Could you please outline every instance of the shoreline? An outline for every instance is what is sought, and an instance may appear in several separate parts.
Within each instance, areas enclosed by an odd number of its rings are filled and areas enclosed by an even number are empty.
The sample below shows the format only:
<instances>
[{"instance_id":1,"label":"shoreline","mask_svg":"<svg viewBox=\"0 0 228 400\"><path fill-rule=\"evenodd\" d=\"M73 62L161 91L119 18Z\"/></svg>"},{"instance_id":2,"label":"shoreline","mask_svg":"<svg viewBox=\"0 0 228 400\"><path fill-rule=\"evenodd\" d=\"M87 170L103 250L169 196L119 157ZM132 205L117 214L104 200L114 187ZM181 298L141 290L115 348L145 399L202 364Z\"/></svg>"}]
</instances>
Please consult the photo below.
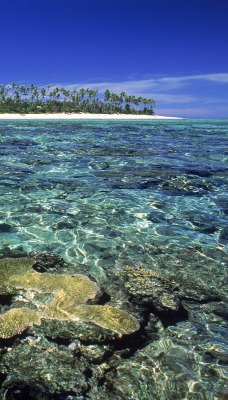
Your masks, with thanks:
<instances>
[{"instance_id":1,"label":"shoreline","mask_svg":"<svg viewBox=\"0 0 228 400\"><path fill-rule=\"evenodd\" d=\"M98 119L105 120L154 120L175 119L184 119L177 117L171 117L156 115L148 115L126 114L101 114L79 113L74 113L70 114L64 113L49 113L45 114L0 114L0 120L45 120L49 119L58 120L79 120L83 119L98 120Z\"/></svg>"}]
</instances>

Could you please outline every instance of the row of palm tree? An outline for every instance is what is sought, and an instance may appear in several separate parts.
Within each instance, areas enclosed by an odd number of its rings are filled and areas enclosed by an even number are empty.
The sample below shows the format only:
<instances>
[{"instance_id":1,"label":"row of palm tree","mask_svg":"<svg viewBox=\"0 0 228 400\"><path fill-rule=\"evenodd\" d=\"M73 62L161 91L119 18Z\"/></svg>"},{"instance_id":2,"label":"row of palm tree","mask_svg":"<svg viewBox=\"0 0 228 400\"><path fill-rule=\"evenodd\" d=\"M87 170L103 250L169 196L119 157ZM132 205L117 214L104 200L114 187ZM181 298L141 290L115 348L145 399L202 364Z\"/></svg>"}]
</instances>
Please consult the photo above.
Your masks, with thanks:
<instances>
[{"instance_id":1,"label":"row of palm tree","mask_svg":"<svg viewBox=\"0 0 228 400\"><path fill-rule=\"evenodd\" d=\"M77 112L100 113L146 114L150 115L154 114L153 108L155 104L154 100L142 97L136 97L132 95L128 95L123 91L119 94L113 93L108 89L101 95L95 90L87 88L75 89L70 90L63 87L54 87L49 84L44 87L38 87L33 84L26 86L12 82L9 86L0 84L0 113L47 113L64 112L68 113Z\"/></svg>"}]
</instances>

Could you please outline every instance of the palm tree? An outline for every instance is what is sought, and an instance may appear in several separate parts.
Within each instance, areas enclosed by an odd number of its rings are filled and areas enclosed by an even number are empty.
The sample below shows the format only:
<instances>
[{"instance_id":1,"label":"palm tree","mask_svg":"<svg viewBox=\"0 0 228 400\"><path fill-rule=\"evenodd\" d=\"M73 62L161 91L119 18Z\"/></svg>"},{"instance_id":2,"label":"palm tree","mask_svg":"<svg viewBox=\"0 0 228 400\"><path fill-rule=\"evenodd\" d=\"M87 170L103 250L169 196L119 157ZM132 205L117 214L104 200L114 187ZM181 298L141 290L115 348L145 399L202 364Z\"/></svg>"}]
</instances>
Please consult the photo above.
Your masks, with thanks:
<instances>
[{"instance_id":1,"label":"palm tree","mask_svg":"<svg viewBox=\"0 0 228 400\"><path fill-rule=\"evenodd\" d=\"M64 97L63 106L63 111L67 111L66 102L67 100L70 96L70 91L65 89L65 88L62 87L61 89L61 93L62 93Z\"/></svg>"},{"instance_id":2,"label":"palm tree","mask_svg":"<svg viewBox=\"0 0 228 400\"><path fill-rule=\"evenodd\" d=\"M6 93L6 88L2 83L0 86L0 102L3 102L4 104L4 100L5 102L7 91Z\"/></svg>"},{"instance_id":3,"label":"palm tree","mask_svg":"<svg viewBox=\"0 0 228 400\"><path fill-rule=\"evenodd\" d=\"M28 95L28 90L25 86L21 85L20 86L20 91L22 96L24 96L24 102L28 101L27 100L26 96Z\"/></svg>"},{"instance_id":4,"label":"palm tree","mask_svg":"<svg viewBox=\"0 0 228 400\"><path fill-rule=\"evenodd\" d=\"M82 87L79 91L79 103L81 103L81 109L85 108L84 107L84 99L86 92L87 91L83 88Z\"/></svg>"},{"instance_id":5,"label":"palm tree","mask_svg":"<svg viewBox=\"0 0 228 400\"><path fill-rule=\"evenodd\" d=\"M78 102L79 94L77 90L75 89L74 88L70 96L73 103L73 111L76 111L77 105L78 107Z\"/></svg>"},{"instance_id":6,"label":"palm tree","mask_svg":"<svg viewBox=\"0 0 228 400\"><path fill-rule=\"evenodd\" d=\"M148 99L148 103L150 106L150 108L149 109L151 114L155 114L154 113L153 107L155 106L155 101L152 99Z\"/></svg>"},{"instance_id":7,"label":"palm tree","mask_svg":"<svg viewBox=\"0 0 228 400\"><path fill-rule=\"evenodd\" d=\"M107 112L110 111L111 106L109 102L110 102L111 98L111 93L109 89L106 89L104 93L104 107L102 111L105 112L103 111Z\"/></svg>"},{"instance_id":8,"label":"palm tree","mask_svg":"<svg viewBox=\"0 0 228 400\"><path fill-rule=\"evenodd\" d=\"M50 97L51 87L52 85L51 84L47 84L46 86L47 90L46 91L46 95Z\"/></svg>"},{"instance_id":9,"label":"palm tree","mask_svg":"<svg viewBox=\"0 0 228 400\"><path fill-rule=\"evenodd\" d=\"M130 113L154 114L153 108L155 104L154 100L141 97L136 98L134 95L127 95L123 90L119 95L115 93L111 93L109 89L105 89L103 100L99 99L98 94L98 90L88 89L81 88L78 92L75 88L71 91L64 88L59 89L57 86L51 90L52 87L50 83L44 88L40 89L33 84L27 87L13 82L9 85L0 85L0 112L18 112L26 110L28 112L37 112L37 108L47 111L54 112L59 111L62 106L64 112L71 111L79 111L81 110L89 112L106 112L111 113L115 112ZM143 110L141 104L145 105ZM138 111L134 108L135 105ZM62 93L63 98L60 97ZM27 99L28 94L30 98ZM146 107L148 104L149 108ZM123 108L123 103L125 104Z\"/></svg>"},{"instance_id":10,"label":"palm tree","mask_svg":"<svg viewBox=\"0 0 228 400\"><path fill-rule=\"evenodd\" d=\"M55 101L59 101L58 100L60 97L60 91L58 87L57 86L54 90L53 88L53 97Z\"/></svg>"},{"instance_id":11,"label":"palm tree","mask_svg":"<svg viewBox=\"0 0 228 400\"><path fill-rule=\"evenodd\" d=\"M42 100L44 103L44 99L46 95L46 89L45 88L41 88L41 92Z\"/></svg>"},{"instance_id":12,"label":"palm tree","mask_svg":"<svg viewBox=\"0 0 228 400\"><path fill-rule=\"evenodd\" d=\"M38 87L35 87L34 90L34 97L36 100L37 103L39 99L39 91Z\"/></svg>"},{"instance_id":13,"label":"palm tree","mask_svg":"<svg viewBox=\"0 0 228 400\"><path fill-rule=\"evenodd\" d=\"M97 95L98 91L99 90L92 90L88 88L86 91L86 92L88 95L88 106L89 110L93 110L93 108L95 100L95 96Z\"/></svg>"},{"instance_id":14,"label":"palm tree","mask_svg":"<svg viewBox=\"0 0 228 400\"><path fill-rule=\"evenodd\" d=\"M30 94L31 101L32 103L35 98L34 93L35 85L34 84L30 84L30 87L29 85L28 90L30 93Z\"/></svg>"},{"instance_id":15,"label":"palm tree","mask_svg":"<svg viewBox=\"0 0 228 400\"><path fill-rule=\"evenodd\" d=\"M126 94L123 90L120 94L120 98L121 108L121 112L123 112L123 108L122 105L126 100Z\"/></svg>"},{"instance_id":16,"label":"palm tree","mask_svg":"<svg viewBox=\"0 0 228 400\"><path fill-rule=\"evenodd\" d=\"M105 102L109 102L111 98L111 93L108 88L106 91L105 89L104 96L104 100Z\"/></svg>"}]
</instances>

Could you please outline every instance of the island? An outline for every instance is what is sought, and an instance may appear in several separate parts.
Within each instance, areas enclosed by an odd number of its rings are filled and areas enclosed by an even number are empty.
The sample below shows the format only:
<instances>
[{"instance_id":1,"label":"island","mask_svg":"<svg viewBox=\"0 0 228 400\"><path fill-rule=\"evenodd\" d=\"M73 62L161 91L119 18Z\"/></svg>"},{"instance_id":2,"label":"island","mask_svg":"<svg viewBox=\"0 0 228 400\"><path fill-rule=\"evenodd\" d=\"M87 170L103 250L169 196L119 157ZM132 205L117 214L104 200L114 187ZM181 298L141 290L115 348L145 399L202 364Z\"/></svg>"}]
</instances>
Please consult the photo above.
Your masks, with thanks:
<instances>
[{"instance_id":1,"label":"island","mask_svg":"<svg viewBox=\"0 0 228 400\"><path fill-rule=\"evenodd\" d=\"M14 83L8 85L0 84L0 114L57 114L61 113L72 114L84 113L93 114L110 114L145 115L154 115L155 100L126 94L123 90L120 94L113 93L108 89L101 93L97 90L87 88L75 89L77 88L70 89L55 87L49 84L44 87L38 87L33 84L27 86Z\"/></svg>"}]
</instances>

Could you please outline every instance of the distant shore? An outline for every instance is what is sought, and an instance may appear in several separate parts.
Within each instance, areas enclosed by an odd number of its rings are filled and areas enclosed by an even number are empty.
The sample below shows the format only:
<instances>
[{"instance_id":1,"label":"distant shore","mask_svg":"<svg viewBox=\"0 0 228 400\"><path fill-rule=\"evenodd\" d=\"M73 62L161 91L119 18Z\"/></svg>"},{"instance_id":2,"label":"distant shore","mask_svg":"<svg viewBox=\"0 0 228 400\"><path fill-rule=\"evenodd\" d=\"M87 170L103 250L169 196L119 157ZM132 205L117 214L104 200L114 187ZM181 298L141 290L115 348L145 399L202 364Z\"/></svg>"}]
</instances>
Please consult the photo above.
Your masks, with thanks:
<instances>
[{"instance_id":1,"label":"distant shore","mask_svg":"<svg viewBox=\"0 0 228 400\"><path fill-rule=\"evenodd\" d=\"M183 119L176 117L171 117L155 115L119 114L103 114L81 113L49 113L45 114L0 114L0 120L45 120L49 119L60 120L77 120L86 119L95 120L99 119L104 120L153 120L176 119Z\"/></svg>"}]
</instances>

